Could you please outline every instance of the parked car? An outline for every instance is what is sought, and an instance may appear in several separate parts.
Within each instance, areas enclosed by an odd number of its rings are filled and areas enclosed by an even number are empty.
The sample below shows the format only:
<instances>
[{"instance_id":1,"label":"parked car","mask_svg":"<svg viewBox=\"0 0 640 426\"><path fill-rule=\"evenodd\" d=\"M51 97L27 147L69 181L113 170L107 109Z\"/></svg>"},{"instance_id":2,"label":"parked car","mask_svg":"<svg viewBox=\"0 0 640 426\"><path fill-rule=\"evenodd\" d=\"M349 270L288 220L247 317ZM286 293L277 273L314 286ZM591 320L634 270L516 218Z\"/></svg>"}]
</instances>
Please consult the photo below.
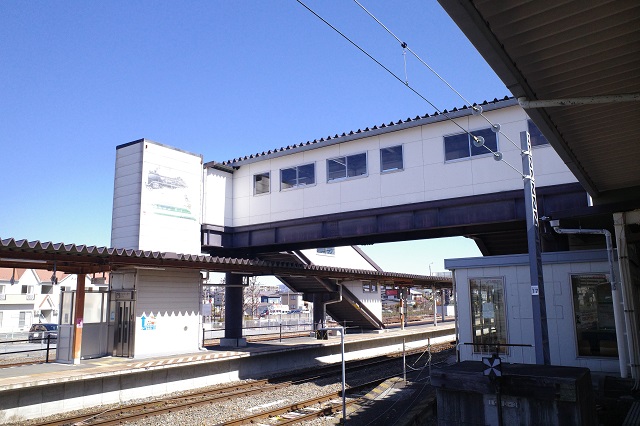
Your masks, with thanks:
<instances>
[{"instance_id":1,"label":"parked car","mask_svg":"<svg viewBox=\"0 0 640 426\"><path fill-rule=\"evenodd\" d=\"M48 323L43 324L33 324L29 330L28 341L37 343L42 341L46 341L46 340L49 335L51 340L56 340L58 335L58 324Z\"/></svg>"}]
</instances>

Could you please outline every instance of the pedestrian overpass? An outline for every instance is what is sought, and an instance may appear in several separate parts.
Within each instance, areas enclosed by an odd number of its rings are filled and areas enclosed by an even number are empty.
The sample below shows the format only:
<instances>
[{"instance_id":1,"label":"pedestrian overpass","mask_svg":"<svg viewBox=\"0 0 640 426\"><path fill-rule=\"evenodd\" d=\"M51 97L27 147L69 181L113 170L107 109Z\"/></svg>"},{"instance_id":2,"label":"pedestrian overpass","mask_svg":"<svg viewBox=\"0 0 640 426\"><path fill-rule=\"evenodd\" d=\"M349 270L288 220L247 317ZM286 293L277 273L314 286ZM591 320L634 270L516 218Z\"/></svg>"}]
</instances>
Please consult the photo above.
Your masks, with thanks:
<instances>
[{"instance_id":1,"label":"pedestrian overpass","mask_svg":"<svg viewBox=\"0 0 640 426\"><path fill-rule=\"evenodd\" d=\"M514 99L504 98L476 106L389 122L222 162L204 162L201 156L143 139L117 147L111 246L274 260L303 264L305 260L295 252L302 249L458 236L473 237L484 255L526 253L526 224L520 133L529 132L531 139L539 215L574 220L578 226L608 228L611 216L590 207L590 200L581 185ZM371 328L381 327L353 296L343 291L340 302L326 305L333 317ZM338 286L328 281L290 277L282 280L293 289L325 303L338 298ZM566 237L550 232L543 236L543 247L548 251L567 249L573 242Z\"/></svg>"}]
</instances>

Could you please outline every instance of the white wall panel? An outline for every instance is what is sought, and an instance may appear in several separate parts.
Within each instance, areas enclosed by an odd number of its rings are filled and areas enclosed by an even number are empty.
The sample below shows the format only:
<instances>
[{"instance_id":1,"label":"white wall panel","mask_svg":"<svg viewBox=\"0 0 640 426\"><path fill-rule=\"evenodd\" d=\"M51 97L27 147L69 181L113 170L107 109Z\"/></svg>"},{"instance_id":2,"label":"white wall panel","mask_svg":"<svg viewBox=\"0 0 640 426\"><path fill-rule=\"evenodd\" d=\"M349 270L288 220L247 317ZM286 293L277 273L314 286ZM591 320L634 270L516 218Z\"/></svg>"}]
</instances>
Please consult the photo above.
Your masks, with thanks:
<instances>
[{"instance_id":1,"label":"white wall panel","mask_svg":"<svg viewBox=\"0 0 640 426\"><path fill-rule=\"evenodd\" d=\"M271 210L271 206L272 198L267 194L259 196L251 197L248 199L249 203L249 211L251 212L251 216L252 220L260 222L261 221L269 221Z\"/></svg>"},{"instance_id":2,"label":"white wall panel","mask_svg":"<svg viewBox=\"0 0 640 426\"><path fill-rule=\"evenodd\" d=\"M418 203L424 200L424 193L411 193L407 194L402 194L387 196L381 198L381 207L386 207L407 204Z\"/></svg>"},{"instance_id":3,"label":"white wall panel","mask_svg":"<svg viewBox=\"0 0 640 426\"><path fill-rule=\"evenodd\" d=\"M325 209L330 207L333 211L340 208L341 192L342 185L337 182L327 184L319 185L315 188L314 188L312 197L304 196L304 208L309 211L313 209Z\"/></svg>"},{"instance_id":4,"label":"white wall panel","mask_svg":"<svg viewBox=\"0 0 640 426\"><path fill-rule=\"evenodd\" d=\"M430 191L445 189L459 193L458 188L465 187L470 188L473 182L472 175L472 170L468 162L454 162L445 164L441 163L424 169L424 178L425 186L424 190L428 193ZM426 195L426 199L432 199L430 196Z\"/></svg>"},{"instance_id":5,"label":"white wall panel","mask_svg":"<svg viewBox=\"0 0 640 426\"><path fill-rule=\"evenodd\" d=\"M231 173L226 172L212 168L208 168L204 170L204 190L206 195L203 201L203 223L211 224L221 226L230 225L232 212L232 187L233 177Z\"/></svg>"},{"instance_id":6,"label":"white wall panel","mask_svg":"<svg viewBox=\"0 0 640 426\"><path fill-rule=\"evenodd\" d=\"M382 198L371 198L373 199L360 200L356 200L348 202L342 202L341 205L343 211L349 211L369 209L377 208L382 206L381 201L382 203Z\"/></svg>"},{"instance_id":7,"label":"white wall panel","mask_svg":"<svg viewBox=\"0 0 640 426\"><path fill-rule=\"evenodd\" d=\"M239 197L234 200L234 209L235 215L238 220L251 220L251 211L250 206L251 198L247 197ZM260 197L263 198L265 197Z\"/></svg>"},{"instance_id":8,"label":"white wall panel","mask_svg":"<svg viewBox=\"0 0 640 426\"><path fill-rule=\"evenodd\" d=\"M543 267L551 360L551 365L580 366L600 372L619 372L618 358L577 357L577 345L573 307L573 295L570 278L573 273L591 273L606 274L608 269L607 261L584 261L545 263ZM471 342L471 317L469 289L469 279L479 277L505 277L505 299L508 337L509 343L530 343L534 342L529 267L527 263L504 266L486 267L476 266L454 269L457 291L457 304L460 327L460 338L462 342ZM535 363L534 349L510 349L509 355L502 358L508 362L520 362ZM484 354L472 354L471 347L461 347L461 360L480 360ZM518 257L517 256L495 256L498 265L505 259ZM490 257L482 259L482 263L489 265L494 261Z\"/></svg>"},{"instance_id":9,"label":"white wall panel","mask_svg":"<svg viewBox=\"0 0 640 426\"><path fill-rule=\"evenodd\" d=\"M178 270L168 270L163 271L147 270L138 270L137 287L135 346L135 358L167 354L190 353L197 352L200 340L200 271ZM142 316L144 316L145 328L143 328Z\"/></svg>"},{"instance_id":10,"label":"white wall panel","mask_svg":"<svg viewBox=\"0 0 640 426\"><path fill-rule=\"evenodd\" d=\"M243 176L239 175L233 177L233 190L234 196L238 198L249 197L253 195L253 176L251 175Z\"/></svg>"},{"instance_id":11,"label":"white wall panel","mask_svg":"<svg viewBox=\"0 0 640 426\"><path fill-rule=\"evenodd\" d=\"M233 187L224 189L227 198L234 201L225 207L225 225L236 226L343 212L353 210L422 202L445 198L461 197L522 188L520 151L508 139L519 145L520 132L527 129L527 115L518 105L484 112L491 122L500 124L503 133L498 136L499 147L505 158L516 170L503 163L494 161L492 156L444 162L444 135L489 128L490 124L483 117L471 116L419 126L331 145L320 143L308 146L312 149L290 153L241 166L233 173ZM576 181L568 169L550 147L534 148L534 167L537 160L540 164L536 169L536 183L539 187ZM367 152L367 177L328 183L326 172L327 158ZM280 191L280 169L309 164L315 163L315 186ZM404 154L404 172L380 174L380 147L403 145ZM253 174L267 171L271 172L271 192L267 195L253 196ZM210 198L220 199L220 195L214 195L207 190L207 204ZM211 223L208 215L205 222Z\"/></svg>"},{"instance_id":12,"label":"white wall panel","mask_svg":"<svg viewBox=\"0 0 640 426\"><path fill-rule=\"evenodd\" d=\"M340 185L341 189L339 193L341 205L357 201L361 201L379 199L380 195L380 187L378 183L379 181L379 175L374 178L357 178L346 180L336 184L331 185ZM373 184L369 183L373 180Z\"/></svg>"},{"instance_id":13,"label":"white wall panel","mask_svg":"<svg viewBox=\"0 0 640 426\"><path fill-rule=\"evenodd\" d=\"M424 158L425 152L430 150L429 140L422 141L410 142L402 144L403 148L403 161L405 169L416 167L422 167L424 164ZM395 146L400 144L391 144L385 146ZM433 153L429 153L429 157L433 157ZM442 159L439 156L438 160ZM379 152L378 155L379 158Z\"/></svg>"},{"instance_id":14,"label":"white wall panel","mask_svg":"<svg viewBox=\"0 0 640 426\"><path fill-rule=\"evenodd\" d=\"M405 168L405 170L381 174L377 180L380 196L386 199L401 194L413 194L424 199L425 181L424 173L422 168Z\"/></svg>"},{"instance_id":15,"label":"white wall panel","mask_svg":"<svg viewBox=\"0 0 640 426\"><path fill-rule=\"evenodd\" d=\"M271 205L272 213L295 212L300 212L303 206L304 194L310 189L304 188L294 188L276 192L271 194L272 200ZM295 216L291 216L293 219Z\"/></svg>"}]
</instances>

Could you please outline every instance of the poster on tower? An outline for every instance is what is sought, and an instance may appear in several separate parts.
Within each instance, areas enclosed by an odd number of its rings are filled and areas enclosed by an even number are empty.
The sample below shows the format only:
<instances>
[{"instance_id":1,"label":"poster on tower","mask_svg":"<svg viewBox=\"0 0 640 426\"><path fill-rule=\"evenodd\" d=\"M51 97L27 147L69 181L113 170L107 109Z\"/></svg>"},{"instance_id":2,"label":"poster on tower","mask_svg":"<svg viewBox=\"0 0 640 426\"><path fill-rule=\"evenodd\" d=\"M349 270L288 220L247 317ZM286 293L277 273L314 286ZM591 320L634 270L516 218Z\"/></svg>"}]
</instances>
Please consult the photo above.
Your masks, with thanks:
<instances>
[{"instance_id":1,"label":"poster on tower","mask_svg":"<svg viewBox=\"0 0 640 426\"><path fill-rule=\"evenodd\" d=\"M155 143L146 143L143 155L139 245L140 249L145 250L191 254L200 254L200 236L202 184L202 157L191 153Z\"/></svg>"}]
</instances>

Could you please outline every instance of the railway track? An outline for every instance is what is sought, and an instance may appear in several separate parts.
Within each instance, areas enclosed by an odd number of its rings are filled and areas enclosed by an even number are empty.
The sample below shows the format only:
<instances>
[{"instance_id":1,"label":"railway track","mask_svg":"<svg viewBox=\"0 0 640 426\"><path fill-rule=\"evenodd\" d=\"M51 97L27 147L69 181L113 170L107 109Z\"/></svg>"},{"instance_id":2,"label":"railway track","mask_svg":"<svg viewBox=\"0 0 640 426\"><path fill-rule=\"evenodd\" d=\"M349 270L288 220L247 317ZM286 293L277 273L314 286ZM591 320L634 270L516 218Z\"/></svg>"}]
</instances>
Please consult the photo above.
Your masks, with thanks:
<instances>
[{"instance_id":1,"label":"railway track","mask_svg":"<svg viewBox=\"0 0 640 426\"><path fill-rule=\"evenodd\" d=\"M340 413L343 409L342 391L325 394L285 406L217 424L216 426L235 426L247 424L253 424L260 420L269 419L269 424L276 426L298 423L311 419ZM345 391L345 404L344 409L348 410L352 406L360 407L370 406L371 400L365 398L364 394L389 379L397 378L396 373L357 385L348 387ZM407 377L419 377L419 370L408 372ZM435 398L435 392L431 392L429 397L432 402ZM442 353L446 349L440 348L438 353ZM444 362L441 358L438 363Z\"/></svg>"},{"instance_id":2,"label":"railway track","mask_svg":"<svg viewBox=\"0 0 640 426\"><path fill-rule=\"evenodd\" d=\"M204 406L219 404L232 400L252 395L274 392L280 389L334 376L340 376L342 366L329 366L288 375L219 387L142 403L97 410L61 419L49 420L30 424L41 426L84 425L108 425L123 424L137 420ZM335 409L335 403L328 403L342 396L333 392L319 396L317 401L312 400L297 402L289 407L282 407L255 413L256 418L274 417L301 410L307 410L306 416L326 415ZM351 375L358 370L375 371L383 364L397 361L402 353L364 360L352 361L346 365ZM389 377L382 377L351 388L351 392L356 392L360 389L373 386ZM432 353L436 354L450 348L450 344L432 345ZM424 353L424 349L405 352L409 357ZM287 416L300 419L303 414L287 414ZM358 400L351 400L350 405ZM326 405L318 407L322 402ZM232 424L240 424L235 420ZM246 422L252 422L249 418Z\"/></svg>"},{"instance_id":3,"label":"railway track","mask_svg":"<svg viewBox=\"0 0 640 426\"><path fill-rule=\"evenodd\" d=\"M253 423L262 419L272 419L270 425L283 425L296 423L313 418L330 415L338 412L342 410L342 391L329 393L272 410L265 411L238 419L236 419L217 424L216 426L234 426ZM386 380L386 377L355 386L349 387L345 392L345 396L363 390L372 388ZM360 398L353 398L353 394L347 402L346 400L346 407L360 402ZM317 405L323 405L320 407L314 407Z\"/></svg>"}]
</instances>

